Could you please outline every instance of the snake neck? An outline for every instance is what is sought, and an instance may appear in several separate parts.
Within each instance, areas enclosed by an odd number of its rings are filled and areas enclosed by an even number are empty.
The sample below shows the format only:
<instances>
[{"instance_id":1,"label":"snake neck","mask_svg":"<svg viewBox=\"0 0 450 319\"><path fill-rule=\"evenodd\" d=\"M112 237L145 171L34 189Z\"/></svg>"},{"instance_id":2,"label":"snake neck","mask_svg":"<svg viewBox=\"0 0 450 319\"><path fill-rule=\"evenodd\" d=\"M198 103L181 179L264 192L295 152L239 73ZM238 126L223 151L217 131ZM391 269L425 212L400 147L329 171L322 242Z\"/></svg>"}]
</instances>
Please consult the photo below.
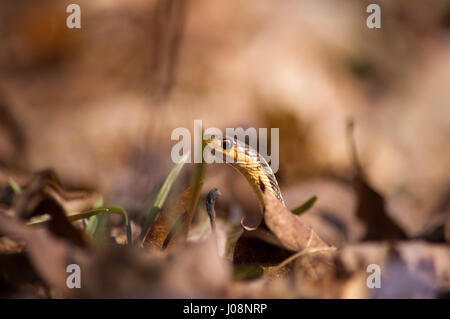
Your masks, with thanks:
<instances>
[{"instance_id":1,"label":"snake neck","mask_svg":"<svg viewBox=\"0 0 450 319\"><path fill-rule=\"evenodd\" d=\"M285 203L280 190L277 180L270 167L267 163L262 161L259 163L237 163L231 164L234 168L238 170L247 180L250 184L252 188L257 196L258 200L261 210L265 209L264 208L264 201L263 192L266 191L270 192L276 198L285 206Z\"/></svg>"}]
</instances>

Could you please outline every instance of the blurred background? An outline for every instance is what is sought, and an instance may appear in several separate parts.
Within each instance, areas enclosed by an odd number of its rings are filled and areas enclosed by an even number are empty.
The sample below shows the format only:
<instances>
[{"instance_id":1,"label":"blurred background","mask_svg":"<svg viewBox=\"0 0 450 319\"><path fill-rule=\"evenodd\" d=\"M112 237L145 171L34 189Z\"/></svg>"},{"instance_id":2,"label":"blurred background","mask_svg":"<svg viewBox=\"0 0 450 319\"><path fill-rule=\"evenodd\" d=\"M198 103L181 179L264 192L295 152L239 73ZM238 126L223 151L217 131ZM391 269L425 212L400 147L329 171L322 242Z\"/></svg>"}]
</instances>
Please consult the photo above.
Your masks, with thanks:
<instances>
[{"instance_id":1,"label":"blurred background","mask_svg":"<svg viewBox=\"0 0 450 319\"><path fill-rule=\"evenodd\" d=\"M368 29L366 8L372 1L349 0L345 1L145 0L76 0L81 8L81 29L68 29L66 7L74 1L52 0L0 1L0 178L3 185L10 175L20 182L27 180L31 173L48 168L55 170L65 185L96 190L104 195L106 202L125 207L131 215L139 210L154 187L163 181L173 164L170 158L172 130L178 127L193 129L193 119L203 120L203 127L278 127L280 131L280 167L277 177L289 208L294 208L313 194L320 198L309 217L320 235L333 244L357 240L361 233L354 218L355 196L351 183L354 170L345 128L349 119L355 122L354 136L361 164L372 186L386 197L390 215L408 235L423 233L435 219L450 211L450 2L442 0L424 1L380 1L382 29ZM244 179L231 168L224 165L210 165L206 171L204 192L217 186L223 194L218 203L218 213L236 215L257 209L256 198ZM331 229L329 219L316 218L320 214L337 216L354 231L342 235ZM187 185L190 169L182 171Z\"/></svg>"}]
</instances>

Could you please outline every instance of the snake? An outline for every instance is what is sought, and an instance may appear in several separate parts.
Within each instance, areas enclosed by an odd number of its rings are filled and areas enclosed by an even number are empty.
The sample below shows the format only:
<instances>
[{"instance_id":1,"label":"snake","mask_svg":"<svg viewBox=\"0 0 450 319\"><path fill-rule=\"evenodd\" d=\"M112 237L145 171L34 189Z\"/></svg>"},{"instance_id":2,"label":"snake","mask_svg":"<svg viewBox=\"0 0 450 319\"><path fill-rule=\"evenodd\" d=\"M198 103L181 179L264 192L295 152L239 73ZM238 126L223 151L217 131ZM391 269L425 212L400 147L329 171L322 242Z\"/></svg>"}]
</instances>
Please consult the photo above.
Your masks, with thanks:
<instances>
[{"instance_id":1,"label":"snake","mask_svg":"<svg viewBox=\"0 0 450 319\"><path fill-rule=\"evenodd\" d=\"M240 172L247 180L256 194L258 198L259 203L262 210L264 209L264 192L267 191L271 193L281 204L285 205L276 177L271 168L263 156L258 153L259 152L247 144L235 138L227 137L217 137L213 136L205 141L205 147L213 156L223 155L222 159Z\"/></svg>"}]
</instances>

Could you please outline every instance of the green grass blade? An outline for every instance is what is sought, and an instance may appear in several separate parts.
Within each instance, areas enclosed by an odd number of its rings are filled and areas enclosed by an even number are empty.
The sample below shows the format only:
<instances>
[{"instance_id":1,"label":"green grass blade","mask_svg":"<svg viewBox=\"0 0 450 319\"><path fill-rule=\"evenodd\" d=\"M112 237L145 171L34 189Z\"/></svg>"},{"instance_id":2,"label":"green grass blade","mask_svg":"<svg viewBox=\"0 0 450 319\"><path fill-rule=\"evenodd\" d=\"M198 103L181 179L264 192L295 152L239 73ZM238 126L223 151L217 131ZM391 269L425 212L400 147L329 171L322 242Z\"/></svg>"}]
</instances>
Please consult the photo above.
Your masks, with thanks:
<instances>
[{"instance_id":1,"label":"green grass blade","mask_svg":"<svg viewBox=\"0 0 450 319\"><path fill-rule=\"evenodd\" d=\"M104 207L101 207L74 215L68 216L69 221L73 222L80 219L89 218L89 222L86 228L86 231L91 234L95 237L95 233L99 232L98 236L103 236L98 229L100 227L106 222L101 219L107 217L108 217L107 213L113 213L120 214L124 216L127 235L128 244L130 244L132 240L132 233L131 226L128 215L124 209L120 207L114 206L108 206ZM97 218L101 216L105 216L105 217Z\"/></svg>"},{"instance_id":2,"label":"green grass blade","mask_svg":"<svg viewBox=\"0 0 450 319\"><path fill-rule=\"evenodd\" d=\"M94 239L97 243L102 245L106 243L108 239L109 229L109 219L107 213L102 211L90 217L88 223L86 227L86 233L90 234Z\"/></svg>"},{"instance_id":3,"label":"green grass blade","mask_svg":"<svg viewBox=\"0 0 450 319\"><path fill-rule=\"evenodd\" d=\"M148 212L140 235L140 239L141 243L144 240L147 233L157 216L161 209L174 182L178 176L187 159L190 155L190 152L186 153L180 160L172 169L164 182L157 195L154 203Z\"/></svg>"},{"instance_id":4,"label":"green grass blade","mask_svg":"<svg viewBox=\"0 0 450 319\"><path fill-rule=\"evenodd\" d=\"M15 195L20 195L22 193L22 189L11 177L9 178L8 179L8 183L11 188L13 191Z\"/></svg>"},{"instance_id":5,"label":"green grass blade","mask_svg":"<svg viewBox=\"0 0 450 319\"><path fill-rule=\"evenodd\" d=\"M102 243L106 242L109 228L109 220L107 214L100 214L104 211L92 215L84 217L89 219L85 231L93 237L97 242ZM93 207L95 209L100 208L103 204L103 199L101 196L95 203Z\"/></svg>"},{"instance_id":6,"label":"green grass blade","mask_svg":"<svg viewBox=\"0 0 450 319\"><path fill-rule=\"evenodd\" d=\"M311 208L316 201L317 199L317 195L316 197L315 195L310 198L304 203L298 207L293 210L292 211L293 214L299 215L305 212Z\"/></svg>"}]
</instances>

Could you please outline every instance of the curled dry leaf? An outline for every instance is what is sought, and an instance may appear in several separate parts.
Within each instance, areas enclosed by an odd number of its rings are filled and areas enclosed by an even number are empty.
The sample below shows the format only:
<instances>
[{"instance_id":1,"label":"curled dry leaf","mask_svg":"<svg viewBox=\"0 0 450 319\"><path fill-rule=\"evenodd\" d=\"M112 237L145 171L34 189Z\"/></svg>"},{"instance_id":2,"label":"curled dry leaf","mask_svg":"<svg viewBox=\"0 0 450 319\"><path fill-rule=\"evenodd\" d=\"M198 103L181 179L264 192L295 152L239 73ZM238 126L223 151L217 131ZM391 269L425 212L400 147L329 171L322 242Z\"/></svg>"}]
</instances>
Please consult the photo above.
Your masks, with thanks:
<instances>
[{"instance_id":1,"label":"curled dry leaf","mask_svg":"<svg viewBox=\"0 0 450 319\"><path fill-rule=\"evenodd\" d=\"M293 253L285 248L284 248L280 241L265 227L261 225L256 231L244 231L238 240L235 246L233 256L233 261L234 265L247 265L251 264L258 265L271 265L279 263L289 257Z\"/></svg>"},{"instance_id":2,"label":"curled dry leaf","mask_svg":"<svg viewBox=\"0 0 450 319\"><path fill-rule=\"evenodd\" d=\"M168 236L175 226L176 226L178 219L186 213L188 209L189 201L192 195L192 187L189 187L182 193L176 201L176 204L174 208L170 210L163 210L154 223L145 238L143 242L144 247L149 248L154 248L163 249L166 242Z\"/></svg>"},{"instance_id":3,"label":"curled dry leaf","mask_svg":"<svg viewBox=\"0 0 450 319\"><path fill-rule=\"evenodd\" d=\"M67 216L75 212L92 208L99 195L83 191L68 191L63 188L55 173L51 171L43 171L35 175L14 202L13 209L20 218L25 219L29 219L39 215L48 214L51 218L48 223L48 229L54 234L58 236L69 240L75 244L82 247L87 246L87 241L82 232L78 229L68 220Z\"/></svg>"},{"instance_id":4,"label":"curled dry leaf","mask_svg":"<svg viewBox=\"0 0 450 319\"><path fill-rule=\"evenodd\" d=\"M311 249L318 248L328 249L329 245L322 240L310 227L302 222L299 216L295 215L279 202L272 194L265 192L264 195L265 208L263 221L256 230L250 231L244 230L237 242L234 250L233 261L234 265L252 264L257 265L272 266L281 263L286 260L296 251L300 251L310 247Z\"/></svg>"},{"instance_id":5,"label":"curled dry leaf","mask_svg":"<svg viewBox=\"0 0 450 319\"><path fill-rule=\"evenodd\" d=\"M14 204L15 210L19 213L20 217L27 219L43 212L40 206L39 208L40 199L50 198L60 204L65 212L69 215L73 213L91 209L101 196L98 193L81 190L68 190L64 188L56 174L52 170L47 170L35 174L24 188L23 196L20 196Z\"/></svg>"},{"instance_id":6,"label":"curled dry leaf","mask_svg":"<svg viewBox=\"0 0 450 319\"><path fill-rule=\"evenodd\" d=\"M312 228L302 222L299 217L293 214L277 200L274 196L267 192L264 192L264 199L265 207L264 218L265 224L278 239L286 249L293 251L298 251L307 248L324 247L328 247L328 244L323 241L314 231Z\"/></svg>"}]
</instances>

